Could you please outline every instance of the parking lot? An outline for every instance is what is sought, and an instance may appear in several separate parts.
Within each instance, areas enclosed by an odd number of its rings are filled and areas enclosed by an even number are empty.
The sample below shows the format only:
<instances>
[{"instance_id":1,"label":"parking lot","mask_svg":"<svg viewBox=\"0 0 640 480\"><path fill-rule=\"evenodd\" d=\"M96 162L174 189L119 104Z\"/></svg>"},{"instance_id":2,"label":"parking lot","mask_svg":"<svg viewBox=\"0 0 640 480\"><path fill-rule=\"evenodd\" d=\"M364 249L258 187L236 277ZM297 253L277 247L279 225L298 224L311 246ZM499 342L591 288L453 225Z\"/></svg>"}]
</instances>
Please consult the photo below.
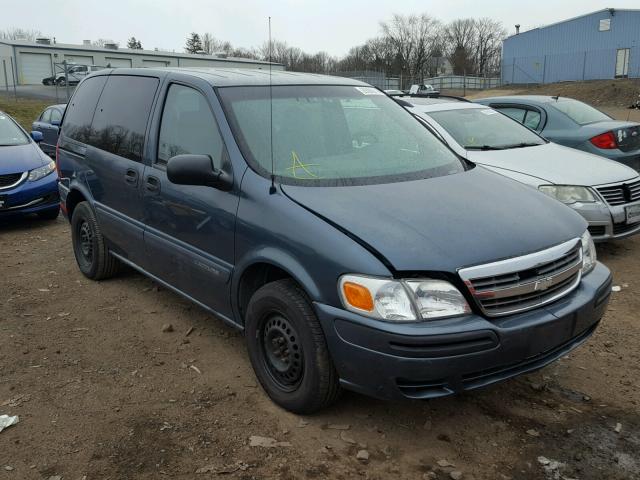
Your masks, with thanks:
<instances>
[{"instance_id":1,"label":"parking lot","mask_svg":"<svg viewBox=\"0 0 640 480\"><path fill-rule=\"evenodd\" d=\"M462 396L424 402L386 403L347 392L331 409L307 418L294 415L277 408L259 388L246 354L243 337L202 310L136 273L127 272L112 280L95 283L80 275L73 258L68 223L61 217L53 223L32 218L0 224L0 296L3 306L0 317L0 414L20 415L20 423L0 433L0 478L50 479L111 478L215 478L223 474L235 478L364 478L619 479L640 478L640 326L637 318L640 239L634 238L598 247L599 259L613 271L615 287L607 314L593 337L575 352L537 373Z\"/></svg>"}]
</instances>

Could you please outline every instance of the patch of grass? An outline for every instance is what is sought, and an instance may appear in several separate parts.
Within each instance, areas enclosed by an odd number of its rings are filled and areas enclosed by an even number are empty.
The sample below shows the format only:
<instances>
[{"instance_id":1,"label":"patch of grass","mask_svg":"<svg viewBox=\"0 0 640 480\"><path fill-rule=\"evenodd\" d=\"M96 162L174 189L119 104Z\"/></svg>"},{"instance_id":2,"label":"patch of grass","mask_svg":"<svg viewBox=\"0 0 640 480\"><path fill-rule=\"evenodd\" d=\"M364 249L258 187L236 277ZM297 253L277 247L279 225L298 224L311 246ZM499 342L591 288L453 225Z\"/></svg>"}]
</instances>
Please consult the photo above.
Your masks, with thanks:
<instances>
[{"instance_id":1,"label":"patch of grass","mask_svg":"<svg viewBox=\"0 0 640 480\"><path fill-rule=\"evenodd\" d=\"M0 110L6 113L15 119L28 132L30 132L32 123L38 117L45 107L52 103L42 100L24 99L9 97L0 94Z\"/></svg>"}]
</instances>

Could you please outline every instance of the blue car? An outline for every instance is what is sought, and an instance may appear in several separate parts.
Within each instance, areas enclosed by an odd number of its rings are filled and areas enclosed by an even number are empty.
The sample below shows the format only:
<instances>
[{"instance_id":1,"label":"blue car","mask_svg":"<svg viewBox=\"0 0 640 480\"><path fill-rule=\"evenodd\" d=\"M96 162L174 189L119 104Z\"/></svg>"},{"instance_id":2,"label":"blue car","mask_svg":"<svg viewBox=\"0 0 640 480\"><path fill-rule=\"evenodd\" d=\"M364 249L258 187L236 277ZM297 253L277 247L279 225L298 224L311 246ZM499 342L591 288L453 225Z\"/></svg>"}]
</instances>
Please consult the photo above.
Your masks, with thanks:
<instances>
[{"instance_id":1,"label":"blue car","mask_svg":"<svg viewBox=\"0 0 640 480\"><path fill-rule=\"evenodd\" d=\"M59 130L66 106L66 104L58 104L47 107L41 114L32 124L32 131L38 131L42 133L43 139L39 144L41 149L51 157L54 158L55 156L56 145L58 140Z\"/></svg>"},{"instance_id":2,"label":"blue car","mask_svg":"<svg viewBox=\"0 0 640 480\"><path fill-rule=\"evenodd\" d=\"M59 197L57 189L58 177L55 168L55 162L40 149L38 144L43 138L41 132L32 132L32 138L8 115L0 110L0 219L12 216L35 213L43 219L56 219L59 213Z\"/></svg>"}]
</instances>

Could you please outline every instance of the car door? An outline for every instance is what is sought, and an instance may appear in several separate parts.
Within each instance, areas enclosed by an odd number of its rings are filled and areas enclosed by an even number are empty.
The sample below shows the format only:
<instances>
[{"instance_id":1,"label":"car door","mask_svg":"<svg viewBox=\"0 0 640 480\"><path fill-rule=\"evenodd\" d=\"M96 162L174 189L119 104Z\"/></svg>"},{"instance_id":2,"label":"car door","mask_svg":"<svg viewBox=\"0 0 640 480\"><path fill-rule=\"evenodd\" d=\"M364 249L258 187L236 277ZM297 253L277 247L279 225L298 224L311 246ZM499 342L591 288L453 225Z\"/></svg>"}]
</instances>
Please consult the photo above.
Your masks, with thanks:
<instances>
[{"instance_id":1,"label":"car door","mask_svg":"<svg viewBox=\"0 0 640 480\"><path fill-rule=\"evenodd\" d=\"M154 143L157 148L151 165L145 172L143 190L145 210L145 241L150 272L192 298L223 316L231 317L230 300L230 282L234 257L234 229L239 196L236 186L229 192L206 186L177 185L169 181L166 174L166 165L170 158L180 154L205 154L210 156L214 165L232 174L225 145L210 103L216 101L212 87L204 82L188 85L175 81L168 83L163 92L164 103L158 110L153 130L158 135Z\"/></svg>"},{"instance_id":2,"label":"car door","mask_svg":"<svg viewBox=\"0 0 640 480\"><path fill-rule=\"evenodd\" d=\"M50 108L50 119L43 132L44 137L43 142L47 149L47 153L55 154L55 147L57 143L58 139L60 126L63 114L63 112L57 108Z\"/></svg>"},{"instance_id":3,"label":"car door","mask_svg":"<svg viewBox=\"0 0 640 480\"><path fill-rule=\"evenodd\" d=\"M35 120L32 124L32 130L41 132L45 136L46 126L49 124L52 108L46 108L41 114L38 119Z\"/></svg>"},{"instance_id":4,"label":"car door","mask_svg":"<svg viewBox=\"0 0 640 480\"><path fill-rule=\"evenodd\" d=\"M100 95L91 126L85 160L90 172L86 178L94 199L94 205L102 233L108 240L112 249L136 265L144 267L146 258L143 241L143 205L141 192L144 169L143 156L149 118L160 79L153 76L110 75Z\"/></svg>"}]
</instances>

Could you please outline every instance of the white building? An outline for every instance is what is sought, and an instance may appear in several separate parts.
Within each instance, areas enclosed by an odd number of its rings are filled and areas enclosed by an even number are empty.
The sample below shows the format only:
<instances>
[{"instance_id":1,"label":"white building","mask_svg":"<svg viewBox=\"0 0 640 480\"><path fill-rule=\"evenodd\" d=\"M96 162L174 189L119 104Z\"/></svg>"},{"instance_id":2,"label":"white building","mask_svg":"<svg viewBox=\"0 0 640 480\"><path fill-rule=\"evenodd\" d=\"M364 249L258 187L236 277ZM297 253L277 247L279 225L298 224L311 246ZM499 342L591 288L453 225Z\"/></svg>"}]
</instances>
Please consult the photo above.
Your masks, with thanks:
<instances>
[{"instance_id":1,"label":"white building","mask_svg":"<svg viewBox=\"0 0 640 480\"><path fill-rule=\"evenodd\" d=\"M123 67L127 68L138 67L216 67L239 68L268 68L269 62L247 59L201 54L178 53L161 51L137 50L119 48L114 44L107 44L103 47L92 46L88 40L82 45L52 43L49 39L43 38L33 42L18 40L0 40L0 87L19 85L41 84L43 79L63 71L61 66L62 62L103 67ZM284 65L273 63L272 69L284 70Z\"/></svg>"}]
</instances>

